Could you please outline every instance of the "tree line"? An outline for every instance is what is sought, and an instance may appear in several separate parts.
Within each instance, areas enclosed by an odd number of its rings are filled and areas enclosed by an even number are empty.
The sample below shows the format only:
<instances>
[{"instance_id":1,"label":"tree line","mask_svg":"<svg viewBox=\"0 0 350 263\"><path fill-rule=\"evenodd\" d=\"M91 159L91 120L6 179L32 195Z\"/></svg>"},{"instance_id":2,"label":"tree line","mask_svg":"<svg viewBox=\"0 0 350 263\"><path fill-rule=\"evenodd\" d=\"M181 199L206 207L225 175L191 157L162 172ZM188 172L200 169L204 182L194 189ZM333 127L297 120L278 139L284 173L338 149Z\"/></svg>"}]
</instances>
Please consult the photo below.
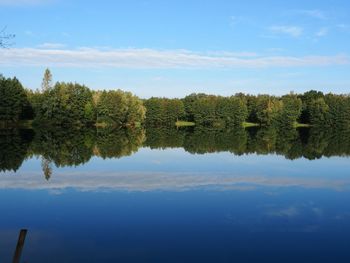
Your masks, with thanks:
<instances>
[{"instance_id":1,"label":"tree line","mask_svg":"<svg viewBox=\"0 0 350 263\"><path fill-rule=\"evenodd\" d=\"M50 71L46 70L44 76L41 90L32 91L34 90L25 89L19 81L15 78L6 78L0 75L0 121L2 125L18 123L21 120L33 120L33 123L40 126L71 126L75 127L96 125L125 127L126 126L136 126L144 122L145 114L145 108L141 100L129 92L125 92L120 90L106 91L94 91L83 85L76 83L72 83L58 82L53 85Z\"/></svg>"},{"instance_id":2,"label":"tree line","mask_svg":"<svg viewBox=\"0 0 350 263\"><path fill-rule=\"evenodd\" d=\"M22 120L34 120L34 124L54 126L87 126L91 125L104 126L134 127L144 123L149 126L157 127L164 126L173 126L178 121L192 122L199 126L210 127L232 127L251 124L267 127L268 126L297 127L300 123L315 126L345 128L350 127L350 96L346 94L337 95L332 93L326 94L313 90L300 94L291 93L283 96L259 95L248 95L240 93L228 97L204 94L191 94L183 98L164 98L154 97L147 99L141 99L131 93L119 90L105 91L94 91L82 84L59 82L53 84L51 72L47 69L44 75L41 90L34 91L23 88L18 79L0 76L0 124L16 123Z\"/></svg>"},{"instance_id":3,"label":"tree line","mask_svg":"<svg viewBox=\"0 0 350 263\"><path fill-rule=\"evenodd\" d=\"M344 128L350 127L350 95L322 94L324 93L312 90L301 94L297 94L291 93L280 97L268 95L247 95L240 93L233 96L227 97L203 94L192 94L182 99L152 98L145 100L144 104L146 107L146 123L154 126L173 125L176 120L182 120L193 122L197 125L209 127L229 127L240 126L244 123L252 123L267 127L268 126L296 127L302 123L314 126L320 126Z\"/></svg>"}]
</instances>

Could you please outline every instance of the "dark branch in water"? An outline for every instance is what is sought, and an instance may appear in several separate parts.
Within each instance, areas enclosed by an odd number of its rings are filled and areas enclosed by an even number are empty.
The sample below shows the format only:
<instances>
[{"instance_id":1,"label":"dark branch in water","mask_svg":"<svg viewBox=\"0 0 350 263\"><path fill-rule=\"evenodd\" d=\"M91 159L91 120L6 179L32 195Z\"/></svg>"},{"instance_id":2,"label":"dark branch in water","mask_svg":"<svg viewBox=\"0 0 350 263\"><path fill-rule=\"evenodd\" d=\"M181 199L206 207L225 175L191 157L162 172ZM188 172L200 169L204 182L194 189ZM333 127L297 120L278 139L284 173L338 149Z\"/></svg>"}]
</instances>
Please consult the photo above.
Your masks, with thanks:
<instances>
[{"instance_id":1,"label":"dark branch in water","mask_svg":"<svg viewBox=\"0 0 350 263\"><path fill-rule=\"evenodd\" d=\"M20 261L21 256L24 245L27 232L27 229L22 229L20 232L16 248L13 260L13 263L19 263Z\"/></svg>"}]
</instances>

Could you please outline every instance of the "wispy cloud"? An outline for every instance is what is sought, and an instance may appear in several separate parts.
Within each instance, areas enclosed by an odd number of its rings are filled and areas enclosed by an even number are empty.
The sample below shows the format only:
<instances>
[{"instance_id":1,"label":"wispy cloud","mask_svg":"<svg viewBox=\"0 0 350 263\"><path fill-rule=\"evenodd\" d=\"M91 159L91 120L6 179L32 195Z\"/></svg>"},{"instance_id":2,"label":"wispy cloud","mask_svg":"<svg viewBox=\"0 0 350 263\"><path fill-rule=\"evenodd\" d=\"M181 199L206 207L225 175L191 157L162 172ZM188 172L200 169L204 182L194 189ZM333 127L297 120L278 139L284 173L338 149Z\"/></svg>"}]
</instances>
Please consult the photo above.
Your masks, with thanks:
<instances>
[{"instance_id":1,"label":"wispy cloud","mask_svg":"<svg viewBox=\"0 0 350 263\"><path fill-rule=\"evenodd\" d=\"M0 50L0 66L40 66L44 65L62 67L99 68L103 67L124 68L140 68L144 69L159 68L163 69L182 68L255 68L282 67L297 67L338 65L350 63L349 57L345 55L323 56L304 56L300 57L292 56L252 56L253 52L243 56L236 53L224 52L221 51L216 54L212 52L201 53L185 50L167 50L145 49L107 49L89 48L67 49L20 48L15 48Z\"/></svg>"},{"instance_id":2,"label":"wispy cloud","mask_svg":"<svg viewBox=\"0 0 350 263\"><path fill-rule=\"evenodd\" d=\"M5 6L21 6L34 5L45 4L53 2L53 0L0 0L0 5Z\"/></svg>"},{"instance_id":3,"label":"wispy cloud","mask_svg":"<svg viewBox=\"0 0 350 263\"><path fill-rule=\"evenodd\" d=\"M320 29L315 33L316 38L317 37L323 37L327 35L329 31L329 28L328 27L324 27Z\"/></svg>"},{"instance_id":4,"label":"wispy cloud","mask_svg":"<svg viewBox=\"0 0 350 263\"><path fill-rule=\"evenodd\" d=\"M38 48L45 49L61 49L66 47L66 45L61 43L45 43L38 45Z\"/></svg>"},{"instance_id":5,"label":"wispy cloud","mask_svg":"<svg viewBox=\"0 0 350 263\"><path fill-rule=\"evenodd\" d=\"M313 18L322 19L322 20L327 19L327 17L323 11L316 9L312 9L314 10L298 10L297 13L299 14L308 16Z\"/></svg>"},{"instance_id":6,"label":"wispy cloud","mask_svg":"<svg viewBox=\"0 0 350 263\"><path fill-rule=\"evenodd\" d=\"M301 36L303 32L303 28L296 26L279 26L275 25L277 26L272 26L268 28L270 32L274 33L275 34L280 34L287 35L291 37L296 37L294 38Z\"/></svg>"}]
</instances>

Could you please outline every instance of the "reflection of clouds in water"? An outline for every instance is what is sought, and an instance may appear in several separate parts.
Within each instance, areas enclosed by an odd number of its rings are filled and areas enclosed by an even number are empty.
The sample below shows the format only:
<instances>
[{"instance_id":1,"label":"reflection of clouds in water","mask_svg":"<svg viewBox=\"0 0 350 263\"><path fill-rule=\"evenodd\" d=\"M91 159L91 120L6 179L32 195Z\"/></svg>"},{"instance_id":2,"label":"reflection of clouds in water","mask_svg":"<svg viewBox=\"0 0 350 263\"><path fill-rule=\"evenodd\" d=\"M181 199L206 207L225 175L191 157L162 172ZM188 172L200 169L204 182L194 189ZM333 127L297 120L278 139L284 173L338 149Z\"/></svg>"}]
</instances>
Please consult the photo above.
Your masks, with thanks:
<instances>
[{"instance_id":1,"label":"reflection of clouds in water","mask_svg":"<svg viewBox=\"0 0 350 263\"><path fill-rule=\"evenodd\" d=\"M277 210L275 210L267 212L267 215L271 216L284 217L294 217L298 215L299 215L300 212L298 208L294 206L291 206L289 207Z\"/></svg>"},{"instance_id":2,"label":"reflection of clouds in water","mask_svg":"<svg viewBox=\"0 0 350 263\"><path fill-rule=\"evenodd\" d=\"M286 207L278 207L275 205L266 205L265 208L268 211L265 213L267 216L278 217L291 218L305 215L306 214L315 218L320 218L324 216L324 211L322 208L318 207L312 202L305 202L307 203L300 204L296 204L290 205Z\"/></svg>"},{"instance_id":3,"label":"reflection of clouds in water","mask_svg":"<svg viewBox=\"0 0 350 263\"><path fill-rule=\"evenodd\" d=\"M350 212L348 211L344 212L342 212L334 216L334 219L339 220L350 220Z\"/></svg>"},{"instance_id":4,"label":"reflection of clouds in water","mask_svg":"<svg viewBox=\"0 0 350 263\"><path fill-rule=\"evenodd\" d=\"M195 189L230 190L253 190L259 187L296 187L320 189L330 189L340 191L344 191L348 189L350 185L350 178L344 178L338 179L334 177L330 178L320 178L312 177L304 178L288 176L241 175L226 172L222 173L211 173L149 172L104 172L102 173L90 171L84 172L62 172L58 173L48 182L45 181L41 174L36 172L16 173L9 173L1 178L0 185L0 189L21 189L36 190L43 189L56 191L68 188L72 188L83 191L108 190L145 191L161 190L180 191Z\"/></svg>"},{"instance_id":5,"label":"reflection of clouds in water","mask_svg":"<svg viewBox=\"0 0 350 263\"><path fill-rule=\"evenodd\" d=\"M271 224L275 225L273 232L317 232L320 228L324 227L322 221L330 215L325 215L323 208L317 206L312 202L304 202L306 203L294 204L290 204L284 207L280 205L265 205L265 211L264 216L268 221L272 219ZM273 222L279 222L275 224Z\"/></svg>"}]
</instances>

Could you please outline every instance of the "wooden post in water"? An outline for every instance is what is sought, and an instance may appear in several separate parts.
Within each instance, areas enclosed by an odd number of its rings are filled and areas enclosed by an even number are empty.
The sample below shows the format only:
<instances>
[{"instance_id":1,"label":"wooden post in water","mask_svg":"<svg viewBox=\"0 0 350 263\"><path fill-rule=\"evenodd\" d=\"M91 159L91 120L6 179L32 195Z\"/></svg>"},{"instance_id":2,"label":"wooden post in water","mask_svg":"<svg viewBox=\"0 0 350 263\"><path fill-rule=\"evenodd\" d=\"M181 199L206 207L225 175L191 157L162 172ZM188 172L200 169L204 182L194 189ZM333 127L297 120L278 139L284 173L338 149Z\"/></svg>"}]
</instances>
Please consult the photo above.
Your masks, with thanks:
<instances>
[{"instance_id":1,"label":"wooden post in water","mask_svg":"<svg viewBox=\"0 0 350 263\"><path fill-rule=\"evenodd\" d=\"M13 259L13 263L20 263L20 260L22 252L24 245L25 240L27 232L27 229L23 229L21 230L20 231L19 236L15 252Z\"/></svg>"}]
</instances>

